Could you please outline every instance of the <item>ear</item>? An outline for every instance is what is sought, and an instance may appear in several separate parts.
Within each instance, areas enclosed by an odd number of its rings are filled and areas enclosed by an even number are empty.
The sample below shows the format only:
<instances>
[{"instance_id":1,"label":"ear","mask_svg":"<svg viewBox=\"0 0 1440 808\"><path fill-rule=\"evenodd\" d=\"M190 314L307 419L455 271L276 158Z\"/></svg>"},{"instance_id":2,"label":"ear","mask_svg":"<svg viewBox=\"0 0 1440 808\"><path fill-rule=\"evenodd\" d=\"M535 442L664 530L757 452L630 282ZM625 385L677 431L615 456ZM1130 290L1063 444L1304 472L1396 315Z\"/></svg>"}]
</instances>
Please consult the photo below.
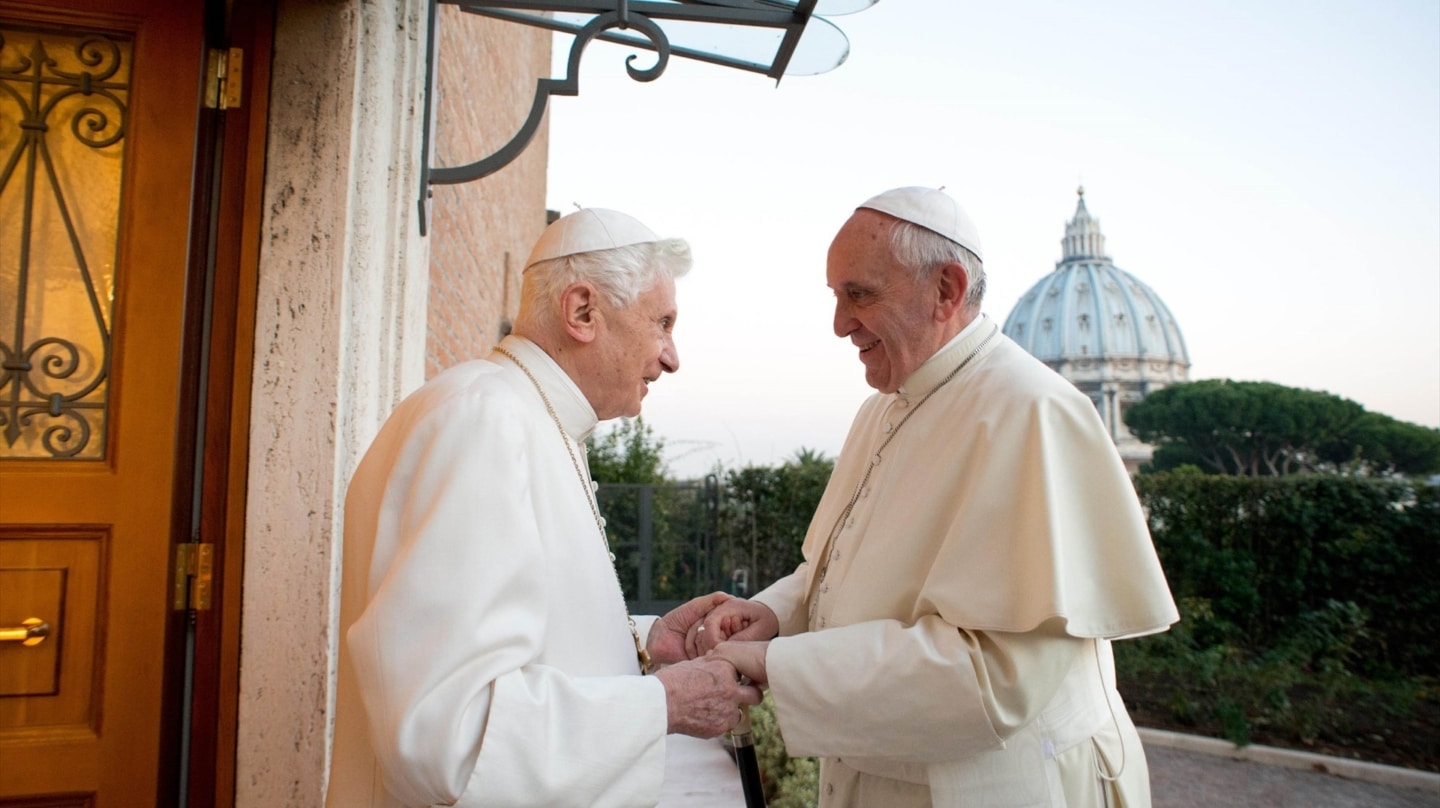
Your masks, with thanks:
<instances>
[{"instance_id":1,"label":"ear","mask_svg":"<svg viewBox=\"0 0 1440 808\"><path fill-rule=\"evenodd\" d=\"M588 282L578 281L566 287L561 294L561 322L566 334L576 341L582 343L591 343L597 338L601 315L596 306L598 291Z\"/></svg>"},{"instance_id":2,"label":"ear","mask_svg":"<svg viewBox=\"0 0 1440 808\"><path fill-rule=\"evenodd\" d=\"M936 292L934 316L938 322L948 322L964 307L969 285L969 278L963 266L957 262L951 262L940 268L935 275Z\"/></svg>"}]
</instances>

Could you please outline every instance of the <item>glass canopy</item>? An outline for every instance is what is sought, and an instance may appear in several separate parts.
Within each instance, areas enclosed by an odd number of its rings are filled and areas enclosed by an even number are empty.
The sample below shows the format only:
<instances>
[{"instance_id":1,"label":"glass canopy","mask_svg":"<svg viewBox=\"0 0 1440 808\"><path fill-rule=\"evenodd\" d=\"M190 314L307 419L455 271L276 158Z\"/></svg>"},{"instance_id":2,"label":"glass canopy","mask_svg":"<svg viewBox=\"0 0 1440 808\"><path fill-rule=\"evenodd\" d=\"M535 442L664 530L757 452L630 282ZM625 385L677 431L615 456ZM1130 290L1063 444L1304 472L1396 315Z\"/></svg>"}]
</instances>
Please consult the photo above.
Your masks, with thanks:
<instances>
[{"instance_id":1,"label":"glass canopy","mask_svg":"<svg viewBox=\"0 0 1440 808\"><path fill-rule=\"evenodd\" d=\"M785 75L817 75L842 65L849 53L848 38L826 18L866 10L878 0L431 0L429 53L435 59L435 29L440 4L452 5L466 12L572 34L567 74L563 79L547 78L539 80L529 117L511 140L492 155L462 166L438 167L429 166L430 118L428 95L422 164L421 233L427 229L430 185L468 182L490 175L515 159L530 142L539 126L551 95L578 95L579 63L585 46L594 38L656 52L656 62L643 70L628 62L625 69L637 82L658 79L672 55L762 74L778 80Z\"/></svg>"},{"instance_id":2,"label":"glass canopy","mask_svg":"<svg viewBox=\"0 0 1440 808\"><path fill-rule=\"evenodd\" d=\"M818 75L840 66L848 55L849 43L843 32L824 17L854 13L872 6L877 0L802 0L793 3L780 0L671 0L590 2L561 0L549 2L517 2L513 0L442 0L470 12L579 35L594 17L609 12L617 13L619 31L612 29L598 35L598 39L654 50L658 47L645 36L627 29L626 17L639 16L656 23L674 55L765 74L777 79L784 75Z\"/></svg>"}]
</instances>

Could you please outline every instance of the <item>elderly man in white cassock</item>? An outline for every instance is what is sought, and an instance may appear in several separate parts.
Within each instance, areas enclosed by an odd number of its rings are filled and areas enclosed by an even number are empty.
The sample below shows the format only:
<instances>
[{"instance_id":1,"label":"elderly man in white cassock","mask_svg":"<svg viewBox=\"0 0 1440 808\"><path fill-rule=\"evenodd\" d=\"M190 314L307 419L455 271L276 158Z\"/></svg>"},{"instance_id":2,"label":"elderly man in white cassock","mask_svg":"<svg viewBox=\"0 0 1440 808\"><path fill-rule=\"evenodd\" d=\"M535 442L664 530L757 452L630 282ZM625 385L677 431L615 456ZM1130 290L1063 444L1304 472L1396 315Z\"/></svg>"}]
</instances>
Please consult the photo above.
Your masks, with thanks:
<instances>
[{"instance_id":1,"label":"elderly man in white cassock","mask_svg":"<svg viewBox=\"0 0 1440 808\"><path fill-rule=\"evenodd\" d=\"M910 187L885 192L863 203L839 231L828 252L827 281L835 296L834 331L854 345L874 393L860 408L807 533L800 568L751 599L722 602L690 632L690 647L732 661L743 674L769 687L789 754L821 757L820 806L1146 806L1151 798L1142 746L1116 688L1110 640L1162 631L1179 619L1130 481L1091 400L1003 335L998 324L980 310L985 283L977 229L956 202L940 190Z\"/></svg>"},{"instance_id":2,"label":"elderly man in white cassock","mask_svg":"<svg viewBox=\"0 0 1440 808\"><path fill-rule=\"evenodd\" d=\"M644 628L628 616L586 464L584 442L599 420L638 414L649 384L679 367L672 331L676 319L675 282L692 264L686 242L660 238L627 214L584 208L549 225L526 262L520 311L512 331L487 358L451 367L406 399L387 420L353 476L346 498L339 680L328 808L390 808L398 806L648 806L660 801L669 732L710 739L728 730L761 692L741 683L731 663L718 659L685 661L685 630L725 595L697 599Z\"/></svg>"}]
</instances>

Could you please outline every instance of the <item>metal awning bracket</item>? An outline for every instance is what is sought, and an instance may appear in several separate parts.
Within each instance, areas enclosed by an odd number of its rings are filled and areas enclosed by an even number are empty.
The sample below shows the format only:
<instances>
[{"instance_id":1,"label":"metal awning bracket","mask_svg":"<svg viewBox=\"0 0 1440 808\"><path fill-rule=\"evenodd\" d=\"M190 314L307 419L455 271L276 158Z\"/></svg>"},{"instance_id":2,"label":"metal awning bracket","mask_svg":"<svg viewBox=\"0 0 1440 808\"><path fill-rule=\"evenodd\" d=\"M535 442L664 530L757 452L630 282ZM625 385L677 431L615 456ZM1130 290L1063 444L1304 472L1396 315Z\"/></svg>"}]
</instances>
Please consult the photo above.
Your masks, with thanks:
<instances>
[{"instance_id":1,"label":"metal awning bracket","mask_svg":"<svg viewBox=\"0 0 1440 808\"><path fill-rule=\"evenodd\" d=\"M518 157L535 136L552 95L578 96L579 64L585 48L595 38L655 52L656 62L645 70L635 67L636 54L625 58L626 71L634 81L653 81L663 73L672 55L762 74L778 80L790 67L802 34L810 24L819 0L430 0L427 27L428 63L421 156L420 232L423 236L429 229L432 185L471 182L496 172ZM436 110L434 104L437 75L437 29L440 4L454 5L465 12L573 34L565 78L539 78L529 114L516 134L493 154L465 165L440 167L431 165ZM681 24L704 23L753 29L771 29L781 35L772 55L765 61L717 51L672 44L666 24L673 21ZM843 62L849 46L841 45L832 64L819 70L809 67L805 72L823 72ZM862 9L876 0L834 0Z\"/></svg>"}]
</instances>

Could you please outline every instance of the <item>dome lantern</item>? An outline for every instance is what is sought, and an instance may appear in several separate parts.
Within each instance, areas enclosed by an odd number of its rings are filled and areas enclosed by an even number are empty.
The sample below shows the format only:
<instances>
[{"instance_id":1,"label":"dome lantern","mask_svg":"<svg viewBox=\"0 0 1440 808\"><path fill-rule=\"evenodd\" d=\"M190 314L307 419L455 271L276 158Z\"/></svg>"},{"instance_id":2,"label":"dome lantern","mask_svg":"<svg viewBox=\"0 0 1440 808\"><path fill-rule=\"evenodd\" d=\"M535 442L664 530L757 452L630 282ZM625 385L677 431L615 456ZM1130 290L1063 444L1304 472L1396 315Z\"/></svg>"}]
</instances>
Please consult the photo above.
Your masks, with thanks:
<instances>
[{"instance_id":1,"label":"dome lantern","mask_svg":"<svg viewBox=\"0 0 1440 808\"><path fill-rule=\"evenodd\" d=\"M1170 310L1155 292L1135 276L1115 266L1105 251L1105 240L1098 220L1089 213L1081 186L1075 215L1066 225L1061 258L1053 270L1024 294L1004 322L1003 332L1090 397L1132 473L1153 454L1151 448L1138 441L1123 424L1124 411L1151 391L1188 379L1189 358L1181 332Z\"/></svg>"},{"instance_id":2,"label":"dome lantern","mask_svg":"<svg viewBox=\"0 0 1440 808\"><path fill-rule=\"evenodd\" d=\"M1075 215L1067 224L1065 236L1062 242L1063 257L1060 263L1078 259L1094 259L1109 260L1104 251L1104 237L1100 229L1099 221L1090 216L1084 200L1084 188L1081 186L1076 190L1079 198Z\"/></svg>"}]
</instances>

